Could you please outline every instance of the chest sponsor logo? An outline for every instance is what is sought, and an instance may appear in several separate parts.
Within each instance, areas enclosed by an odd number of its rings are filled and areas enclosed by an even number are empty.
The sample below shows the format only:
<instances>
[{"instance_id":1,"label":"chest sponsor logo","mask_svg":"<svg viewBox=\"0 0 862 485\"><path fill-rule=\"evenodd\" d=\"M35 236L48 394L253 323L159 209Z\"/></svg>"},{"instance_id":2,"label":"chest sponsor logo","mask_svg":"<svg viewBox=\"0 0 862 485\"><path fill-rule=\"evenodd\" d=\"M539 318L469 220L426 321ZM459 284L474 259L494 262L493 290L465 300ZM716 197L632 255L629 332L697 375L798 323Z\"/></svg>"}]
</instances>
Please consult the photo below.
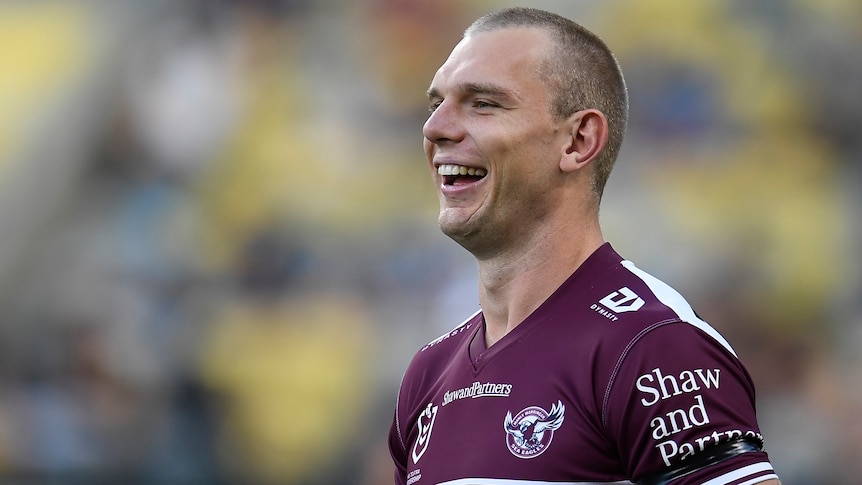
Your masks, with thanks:
<instances>
[{"instance_id":1,"label":"chest sponsor logo","mask_svg":"<svg viewBox=\"0 0 862 485\"><path fill-rule=\"evenodd\" d=\"M612 321L616 321L620 318L616 314L621 313L638 311L646 302L633 291L627 287L622 287L601 299L598 303L591 305L591 309Z\"/></svg>"},{"instance_id":2,"label":"chest sponsor logo","mask_svg":"<svg viewBox=\"0 0 862 485\"><path fill-rule=\"evenodd\" d=\"M417 426L419 430L419 435L412 450L412 458L414 465L418 462L427 449L430 441L431 435L439 407L430 402L419 416L417 420Z\"/></svg>"},{"instance_id":3,"label":"chest sponsor logo","mask_svg":"<svg viewBox=\"0 0 862 485\"><path fill-rule=\"evenodd\" d=\"M506 446L512 454L520 458L527 459L534 458L542 454L550 446L555 430L559 429L564 420L565 407L559 399L556 404L552 405L549 411L537 406L530 406L513 415L508 411L504 423L504 428L506 432Z\"/></svg>"},{"instance_id":4,"label":"chest sponsor logo","mask_svg":"<svg viewBox=\"0 0 862 485\"><path fill-rule=\"evenodd\" d=\"M511 384L487 383L474 382L471 386L446 392L443 397L442 406L445 406L457 400L469 398L494 397L509 397L513 386Z\"/></svg>"}]
</instances>

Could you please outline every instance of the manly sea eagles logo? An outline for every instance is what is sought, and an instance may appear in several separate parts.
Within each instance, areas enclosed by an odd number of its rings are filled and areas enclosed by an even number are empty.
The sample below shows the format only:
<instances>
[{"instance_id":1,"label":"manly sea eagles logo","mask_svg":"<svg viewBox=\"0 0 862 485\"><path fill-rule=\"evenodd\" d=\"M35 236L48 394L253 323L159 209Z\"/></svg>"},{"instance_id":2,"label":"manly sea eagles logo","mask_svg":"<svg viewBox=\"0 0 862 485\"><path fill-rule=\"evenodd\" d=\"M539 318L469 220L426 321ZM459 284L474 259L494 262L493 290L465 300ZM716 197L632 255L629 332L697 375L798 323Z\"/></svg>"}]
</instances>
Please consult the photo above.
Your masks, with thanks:
<instances>
[{"instance_id":1,"label":"manly sea eagles logo","mask_svg":"<svg viewBox=\"0 0 862 485\"><path fill-rule=\"evenodd\" d=\"M507 446L510 452L518 457L527 459L536 457L545 451L550 444L553 437L553 432L563 424L565 408L559 399L557 404L553 404L549 412L537 406L531 406L524 409L514 416L508 411L504 424L506 435Z\"/></svg>"}]
</instances>

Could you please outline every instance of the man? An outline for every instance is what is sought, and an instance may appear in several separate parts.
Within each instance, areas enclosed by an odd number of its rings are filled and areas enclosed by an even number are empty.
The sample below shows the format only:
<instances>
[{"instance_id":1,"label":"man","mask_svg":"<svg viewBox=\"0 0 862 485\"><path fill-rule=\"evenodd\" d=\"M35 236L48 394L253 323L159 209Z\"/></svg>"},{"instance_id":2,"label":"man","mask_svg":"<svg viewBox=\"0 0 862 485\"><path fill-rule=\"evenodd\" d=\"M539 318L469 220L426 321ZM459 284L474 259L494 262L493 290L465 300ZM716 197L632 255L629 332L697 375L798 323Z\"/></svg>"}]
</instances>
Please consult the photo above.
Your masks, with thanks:
<instances>
[{"instance_id":1,"label":"man","mask_svg":"<svg viewBox=\"0 0 862 485\"><path fill-rule=\"evenodd\" d=\"M755 415L753 383L728 342L697 316L677 292L620 257L603 238L598 216L602 191L621 144L627 116L627 93L616 59L599 38L578 25L553 13L516 7L489 14L474 23L433 78L428 93L432 111L423 129L425 153L439 191L441 230L473 254L478 262L480 312L420 350L408 367L400 389L389 444L396 465L395 482L399 485L485 485L613 483L731 484L779 483L765 452Z\"/></svg>"}]
</instances>

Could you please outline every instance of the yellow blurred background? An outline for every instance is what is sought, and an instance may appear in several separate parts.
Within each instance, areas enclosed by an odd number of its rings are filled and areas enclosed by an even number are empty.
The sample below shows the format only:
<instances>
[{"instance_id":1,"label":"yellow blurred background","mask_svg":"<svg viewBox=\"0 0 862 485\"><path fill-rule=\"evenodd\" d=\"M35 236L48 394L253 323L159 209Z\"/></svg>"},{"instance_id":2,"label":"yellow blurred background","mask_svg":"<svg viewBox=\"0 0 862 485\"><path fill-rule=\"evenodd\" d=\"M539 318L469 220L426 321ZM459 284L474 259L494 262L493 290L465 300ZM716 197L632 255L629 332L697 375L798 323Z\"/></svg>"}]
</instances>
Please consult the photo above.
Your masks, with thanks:
<instances>
[{"instance_id":1,"label":"yellow blurred background","mask_svg":"<svg viewBox=\"0 0 862 485\"><path fill-rule=\"evenodd\" d=\"M385 442L401 372L417 348L464 320L477 306L473 260L436 229L436 200L420 145L427 83L467 25L479 14L518 2L441 0L9 0L0 7L0 484L150 484L378 485L392 482ZM522 2L568 16L598 33L618 53L633 100L629 132L602 206L606 236L622 254L681 290L704 318L726 335L748 366L758 387L759 416L771 458L785 484L857 483L862 473L862 335L862 194L862 94L862 3L855 0L564 0Z\"/></svg>"}]
</instances>

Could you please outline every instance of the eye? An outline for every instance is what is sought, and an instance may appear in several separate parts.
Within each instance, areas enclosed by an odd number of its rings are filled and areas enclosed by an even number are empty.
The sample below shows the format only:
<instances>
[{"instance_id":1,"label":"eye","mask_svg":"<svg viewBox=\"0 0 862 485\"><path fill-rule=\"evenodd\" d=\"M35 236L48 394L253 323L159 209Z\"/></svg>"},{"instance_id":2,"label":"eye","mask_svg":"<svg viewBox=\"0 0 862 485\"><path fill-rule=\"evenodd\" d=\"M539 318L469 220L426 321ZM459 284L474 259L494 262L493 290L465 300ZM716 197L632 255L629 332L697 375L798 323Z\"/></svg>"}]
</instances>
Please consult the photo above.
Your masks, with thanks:
<instances>
[{"instance_id":1,"label":"eye","mask_svg":"<svg viewBox=\"0 0 862 485\"><path fill-rule=\"evenodd\" d=\"M495 108L500 106L497 104L486 100L480 99L478 99L473 101L473 107L479 109Z\"/></svg>"},{"instance_id":2,"label":"eye","mask_svg":"<svg viewBox=\"0 0 862 485\"><path fill-rule=\"evenodd\" d=\"M437 100L429 103L428 110L431 114L432 113L441 105L442 101L443 100Z\"/></svg>"}]
</instances>

